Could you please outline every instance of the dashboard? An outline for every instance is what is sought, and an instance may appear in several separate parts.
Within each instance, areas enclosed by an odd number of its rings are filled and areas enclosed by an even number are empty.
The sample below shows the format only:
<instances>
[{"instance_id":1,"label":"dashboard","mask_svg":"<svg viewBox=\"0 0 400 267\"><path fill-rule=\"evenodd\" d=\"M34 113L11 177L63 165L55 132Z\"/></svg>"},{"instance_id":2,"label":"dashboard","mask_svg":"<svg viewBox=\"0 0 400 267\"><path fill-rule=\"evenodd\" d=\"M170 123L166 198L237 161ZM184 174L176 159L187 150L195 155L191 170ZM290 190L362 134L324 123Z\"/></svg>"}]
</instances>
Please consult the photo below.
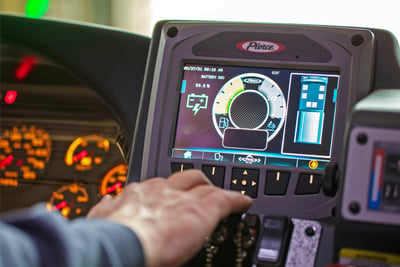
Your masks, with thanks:
<instances>
[{"instance_id":1,"label":"dashboard","mask_svg":"<svg viewBox=\"0 0 400 267\"><path fill-rule=\"evenodd\" d=\"M34 203L46 201L49 210L59 210L65 217L72 218L85 215L90 207L96 203L102 195L110 193L116 195L121 191L126 180L127 164L126 151L123 151L125 136L121 127L98 95L71 73L65 69L39 55L7 45L2 44L2 74L1 85L3 94L1 127L0 182L1 207L3 211L30 206Z\"/></svg>"},{"instance_id":2,"label":"dashboard","mask_svg":"<svg viewBox=\"0 0 400 267\"><path fill-rule=\"evenodd\" d=\"M120 115L124 111L107 103L101 89L114 78L120 80L111 86L120 86L116 93L122 94L125 87L120 85L128 79L104 74L103 79L97 77L99 71L95 70L98 58L88 63L93 67L84 66L96 72L96 81L91 83L90 74L73 72L79 64L86 64L82 58L90 56L92 42L86 42L86 46L82 46L81 41L75 41L76 53L69 64L59 62L72 59L66 53L62 53L65 59L50 55L54 49L63 49L67 46L74 46L74 41L66 44L60 35L54 34L49 39L52 30L58 30L58 26L51 22L49 26L38 20L29 21L11 16L2 16L1 68L0 173L0 211L4 212L31 206L36 203L45 202L48 210L57 210L65 217L71 219L85 215L91 207L99 201L104 194L118 195L123 188L127 179L127 167L130 150L132 131L129 121L134 121L134 117ZM39 23L35 38L31 39L35 44L19 40L22 36L18 27L26 28L26 22L34 31L35 23ZM70 26L66 28L66 33L79 30L82 35L87 31L93 32L90 26ZM40 42L51 43L50 47L46 50ZM137 56L134 60L139 64L145 60ZM140 38L146 50L146 38ZM141 78L130 85L141 84ZM124 64L130 57L126 58L118 63ZM134 87L128 87L129 91L134 91ZM65 67L72 63L74 67Z\"/></svg>"},{"instance_id":3,"label":"dashboard","mask_svg":"<svg viewBox=\"0 0 400 267\"><path fill-rule=\"evenodd\" d=\"M201 169L216 186L240 192L253 198L253 205L247 214L231 216L217 227L214 237L187 266L252 266L328 266L330 262L359 263L374 256L391 260L397 265L400 261L398 239L399 234L400 187L399 110L400 66L398 58L399 45L390 33L383 30L364 28L215 22L163 21L157 24L151 39L111 28L0 15L1 30L0 213L45 202L49 211L55 211L70 219L82 216L105 194L118 195L126 184L193 168ZM369 245L359 240L368 234L378 242Z\"/></svg>"}]
</instances>

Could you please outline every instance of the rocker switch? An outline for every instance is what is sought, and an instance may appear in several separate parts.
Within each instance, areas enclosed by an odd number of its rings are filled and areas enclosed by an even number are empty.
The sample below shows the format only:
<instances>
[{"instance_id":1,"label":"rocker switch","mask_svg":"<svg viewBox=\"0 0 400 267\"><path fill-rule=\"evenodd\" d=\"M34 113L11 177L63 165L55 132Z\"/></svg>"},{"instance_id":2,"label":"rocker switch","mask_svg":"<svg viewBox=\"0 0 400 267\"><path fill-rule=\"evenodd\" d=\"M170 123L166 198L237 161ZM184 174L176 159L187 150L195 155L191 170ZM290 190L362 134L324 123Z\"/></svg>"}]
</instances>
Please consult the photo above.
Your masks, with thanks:
<instances>
[{"instance_id":1,"label":"rocker switch","mask_svg":"<svg viewBox=\"0 0 400 267\"><path fill-rule=\"evenodd\" d=\"M284 266L285 260L285 256L290 240L292 229L293 228L292 223L287 217L281 216L266 216L263 218L263 222L260 233L258 246L255 254L257 266Z\"/></svg>"}]
</instances>

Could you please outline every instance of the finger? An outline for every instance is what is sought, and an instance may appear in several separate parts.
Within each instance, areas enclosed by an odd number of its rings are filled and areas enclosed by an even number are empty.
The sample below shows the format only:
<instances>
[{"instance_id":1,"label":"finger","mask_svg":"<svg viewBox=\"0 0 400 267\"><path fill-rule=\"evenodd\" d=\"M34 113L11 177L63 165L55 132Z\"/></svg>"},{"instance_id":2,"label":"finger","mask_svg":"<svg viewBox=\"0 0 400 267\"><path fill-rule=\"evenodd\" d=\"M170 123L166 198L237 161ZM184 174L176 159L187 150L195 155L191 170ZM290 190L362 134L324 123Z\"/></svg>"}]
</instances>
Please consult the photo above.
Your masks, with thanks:
<instances>
[{"instance_id":1,"label":"finger","mask_svg":"<svg viewBox=\"0 0 400 267\"><path fill-rule=\"evenodd\" d=\"M208 211L211 217L215 217L219 220L227 216L232 213L239 213L247 211L250 207L252 203L252 199L251 198L240 193L235 191L222 190L218 191L214 191L209 194L201 200L203 207L208 207Z\"/></svg>"},{"instance_id":2,"label":"finger","mask_svg":"<svg viewBox=\"0 0 400 267\"><path fill-rule=\"evenodd\" d=\"M240 192L234 191L226 191L225 189L225 195L226 193L230 201L231 206L229 212L229 213L242 212L246 212L251 206L253 202L252 198L246 195L241 194Z\"/></svg>"},{"instance_id":3,"label":"finger","mask_svg":"<svg viewBox=\"0 0 400 267\"><path fill-rule=\"evenodd\" d=\"M194 187L189 191L188 192L190 195L191 196L197 199L205 197L207 197L207 195L215 191L221 191L223 190L211 184L207 184L205 185L201 185Z\"/></svg>"},{"instance_id":4,"label":"finger","mask_svg":"<svg viewBox=\"0 0 400 267\"><path fill-rule=\"evenodd\" d=\"M187 170L183 172L178 172L173 174L167 179L169 186L170 186L175 189L180 190L188 190L197 186L204 185L208 185L212 183L208 180L208 179L201 171L194 169L190 170Z\"/></svg>"},{"instance_id":5,"label":"finger","mask_svg":"<svg viewBox=\"0 0 400 267\"><path fill-rule=\"evenodd\" d=\"M109 202L110 200L114 200L113 199L112 195L108 194L107 194L103 196L101 200L103 202Z\"/></svg>"}]
</instances>

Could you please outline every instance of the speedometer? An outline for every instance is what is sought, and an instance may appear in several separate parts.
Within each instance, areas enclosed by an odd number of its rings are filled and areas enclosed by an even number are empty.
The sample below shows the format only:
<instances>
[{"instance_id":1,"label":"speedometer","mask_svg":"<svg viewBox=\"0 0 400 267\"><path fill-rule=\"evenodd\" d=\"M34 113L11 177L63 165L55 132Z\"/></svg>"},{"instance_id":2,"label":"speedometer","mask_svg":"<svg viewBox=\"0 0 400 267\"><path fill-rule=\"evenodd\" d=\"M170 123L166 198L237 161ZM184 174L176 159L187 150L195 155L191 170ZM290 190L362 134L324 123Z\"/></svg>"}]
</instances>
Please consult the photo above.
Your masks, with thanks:
<instances>
[{"instance_id":1,"label":"speedometer","mask_svg":"<svg viewBox=\"0 0 400 267\"><path fill-rule=\"evenodd\" d=\"M89 207L88 208L89 197L87 192L86 187L81 184L76 183L72 183L61 187L57 190L53 192L51 198L47 204L47 209L50 211L58 211L66 218L72 219L84 215L88 211Z\"/></svg>"},{"instance_id":2,"label":"speedometer","mask_svg":"<svg viewBox=\"0 0 400 267\"><path fill-rule=\"evenodd\" d=\"M107 194L110 194L114 196L119 195L122 191L126 182L127 176L127 165L123 164L121 164L116 166L107 172L107 173L104 177L101 183L100 190L101 195L103 196Z\"/></svg>"},{"instance_id":3,"label":"speedometer","mask_svg":"<svg viewBox=\"0 0 400 267\"><path fill-rule=\"evenodd\" d=\"M65 157L65 164L68 166L74 166L76 170L83 171L89 170L94 166L99 165L103 163L103 157L109 152L110 148L110 141L102 136L95 134L76 138L71 144L67 150Z\"/></svg>"}]
</instances>

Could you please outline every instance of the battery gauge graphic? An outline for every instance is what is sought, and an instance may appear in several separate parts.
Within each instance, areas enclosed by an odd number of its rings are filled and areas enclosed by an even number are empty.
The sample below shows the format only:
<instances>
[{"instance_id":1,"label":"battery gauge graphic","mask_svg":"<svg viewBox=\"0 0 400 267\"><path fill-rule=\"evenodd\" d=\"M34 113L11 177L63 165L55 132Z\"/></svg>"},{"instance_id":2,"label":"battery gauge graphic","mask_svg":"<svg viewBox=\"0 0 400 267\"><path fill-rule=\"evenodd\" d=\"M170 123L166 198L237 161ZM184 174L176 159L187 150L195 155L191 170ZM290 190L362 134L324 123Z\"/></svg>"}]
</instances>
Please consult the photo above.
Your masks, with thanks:
<instances>
[{"instance_id":1,"label":"battery gauge graphic","mask_svg":"<svg viewBox=\"0 0 400 267\"><path fill-rule=\"evenodd\" d=\"M194 117L200 110L201 109L207 109L208 101L208 95L205 94L197 95L193 93L191 93L190 95L189 93L187 100L186 107L190 109L194 112Z\"/></svg>"}]
</instances>

